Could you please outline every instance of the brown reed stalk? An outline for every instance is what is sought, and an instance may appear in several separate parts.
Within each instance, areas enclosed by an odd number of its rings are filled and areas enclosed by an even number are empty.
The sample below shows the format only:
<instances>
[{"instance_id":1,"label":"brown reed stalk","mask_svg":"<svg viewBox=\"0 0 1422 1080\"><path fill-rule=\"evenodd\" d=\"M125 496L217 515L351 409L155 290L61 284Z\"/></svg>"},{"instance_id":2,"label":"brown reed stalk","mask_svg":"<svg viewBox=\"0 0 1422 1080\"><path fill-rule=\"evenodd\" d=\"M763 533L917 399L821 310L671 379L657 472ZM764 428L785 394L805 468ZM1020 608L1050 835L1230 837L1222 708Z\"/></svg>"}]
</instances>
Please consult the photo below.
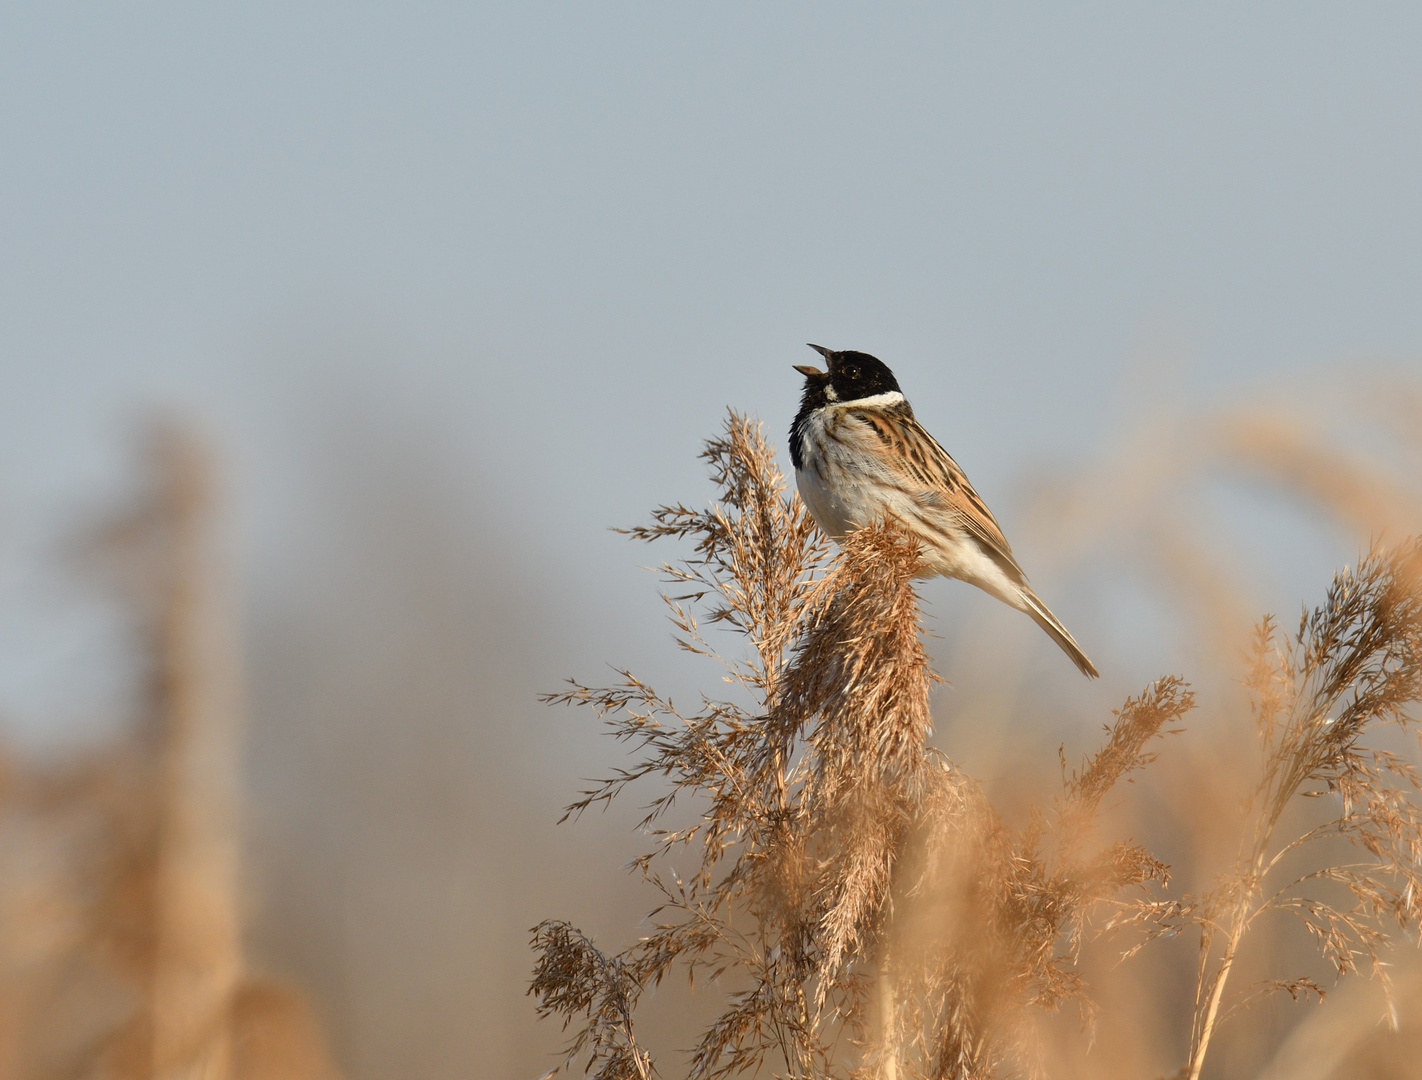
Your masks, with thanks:
<instances>
[{"instance_id":1,"label":"brown reed stalk","mask_svg":"<svg viewBox=\"0 0 1422 1080\"><path fill-rule=\"evenodd\" d=\"M183 427L164 425L149 433L151 479L143 496L93 529L75 551L77 564L115 593L131 627L135 657L146 677L135 730L72 767L25 777L4 809L34 823L64 821L65 850L49 852L73 910L73 936L48 957L50 987L34 997L33 1019L52 1009L66 1016L66 1025L31 1023L21 1051L33 1062L73 1057L63 1071L34 1066L18 1075L246 1080L274 1076L320 1080L339 1079L307 999L292 988L246 976L239 907L239 739L241 727L237 651L219 554L220 495L214 461L201 439ZM63 998L90 1002L87 1010L64 1012ZM60 1053L65 1040L80 1048Z\"/></svg>"},{"instance_id":2,"label":"brown reed stalk","mask_svg":"<svg viewBox=\"0 0 1422 1080\"><path fill-rule=\"evenodd\" d=\"M238 833L237 780L239 721L235 643L230 636L216 548L218 500L214 468L205 446L185 428L164 425L151 432L152 486L146 498L110 522L87 546L88 559L123 595L149 667L140 754L132 756L137 790L120 793L113 838L106 853L105 894L96 908L101 948L113 956L123 977L138 992L134 1015L96 1050L104 1068L119 1076L173 1077L199 1074L219 1080L232 1076L233 1039L228 1013L243 967L237 900Z\"/></svg>"},{"instance_id":3,"label":"brown reed stalk","mask_svg":"<svg viewBox=\"0 0 1422 1080\"><path fill-rule=\"evenodd\" d=\"M541 1016L558 1016L573 1033L562 1069L580 1060L599 1080L645 1080L657 1071L633 1027L640 996L676 967L718 986L725 1006L689 1053L688 1075L699 1080L767 1069L783 1077L973 1078L1037 1066L1031 1051L1033 1011L1086 997L1076 964L1090 910L1107 902L1118 925L1154 916L1153 902L1135 903L1124 890L1166 877L1166 868L1133 842L1093 846L1089 831L1105 794L1124 776L1152 760L1147 744L1170 729L1194 702L1179 680L1162 680L1121 709L1104 748L1069 776L1055 805L1013 830L953 763L929 745L932 682L913 583L919 551L887 523L852 533L835 559L780 473L758 425L733 413L705 452L720 498L709 511L664 506L634 538L691 540L693 555L661 570L677 591L666 598L680 647L723 664L737 700L702 698L696 711L682 711L628 671L610 688L573 684L547 701L590 706L636 753L635 762L584 791L565 818L614 799L636 781L663 779L640 825L654 842L635 864L660 897L648 935L611 955L566 922L547 920L532 931L538 957L531 989ZM703 624L731 629L747 649L727 657L703 632ZM696 854L695 873L679 876L665 857L678 850Z\"/></svg>"},{"instance_id":4,"label":"brown reed stalk","mask_svg":"<svg viewBox=\"0 0 1422 1080\"><path fill-rule=\"evenodd\" d=\"M1198 1080L1218 1024L1262 995L1283 991L1294 997L1325 994L1323 987L1307 976L1270 980L1247 991L1222 1012L1227 987L1244 939L1265 915L1278 912L1299 918L1340 978L1366 962L1375 976L1385 980L1386 925L1416 929L1422 909L1422 812L1413 796L1420 783L1411 761L1374 741L1381 729L1414 727L1413 707L1422 696L1422 540L1388 548L1375 544L1355 568L1337 573L1323 605L1302 615L1296 637L1281 635L1270 617L1257 626L1247 684L1252 693L1262 764L1232 869L1210 890L1183 903L1180 916L1200 929L1200 956L1189 1060L1181 1075ZM1326 820L1289 837L1279 836L1287 812L1308 796L1326 801L1332 810ZM1339 860L1325 844L1345 840L1355 856ZM1302 854L1317 852L1315 861L1298 866Z\"/></svg>"}]
</instances>

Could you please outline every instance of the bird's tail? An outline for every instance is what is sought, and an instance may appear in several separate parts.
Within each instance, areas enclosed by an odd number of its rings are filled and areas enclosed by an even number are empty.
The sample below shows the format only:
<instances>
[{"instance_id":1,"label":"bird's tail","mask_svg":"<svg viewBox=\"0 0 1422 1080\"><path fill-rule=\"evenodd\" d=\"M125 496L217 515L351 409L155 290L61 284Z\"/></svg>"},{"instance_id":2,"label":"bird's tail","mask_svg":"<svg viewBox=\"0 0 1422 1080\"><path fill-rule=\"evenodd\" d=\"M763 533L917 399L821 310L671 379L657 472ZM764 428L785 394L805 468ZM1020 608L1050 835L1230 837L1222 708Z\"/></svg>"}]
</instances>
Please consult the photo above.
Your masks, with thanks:
<instances>
[{"instance_id":1,"label":"bird's tail","mask_svg":"<svg viewBox=\"0 0 1422 1080\"><path fill-rule=\"evenodd\" d=\"M1100 676L1098 671L1072 636L1057 618L1025 583L1021 588L1022 608L1061 648L1084 675L1093 678Z\"/></svg>"}]
</instances>

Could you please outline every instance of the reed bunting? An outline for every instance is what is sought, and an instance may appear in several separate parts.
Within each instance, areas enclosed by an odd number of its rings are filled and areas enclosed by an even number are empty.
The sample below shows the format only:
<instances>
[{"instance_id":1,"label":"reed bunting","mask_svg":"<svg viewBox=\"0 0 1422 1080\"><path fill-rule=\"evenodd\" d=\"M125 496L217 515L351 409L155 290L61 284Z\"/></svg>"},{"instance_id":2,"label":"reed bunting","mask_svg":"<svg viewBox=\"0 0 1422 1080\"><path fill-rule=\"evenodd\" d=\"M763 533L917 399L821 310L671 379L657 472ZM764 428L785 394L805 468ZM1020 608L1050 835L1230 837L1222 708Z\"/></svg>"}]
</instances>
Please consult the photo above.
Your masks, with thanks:
<instances>
[{"instance_id":1,"label":"reed bunting","mask_svg":"<svg viewBox=\"0 0 1422 1080\"><path fill-rule=\"evenodd\" d=\"M1069 632L1033 592L995 518L960 468L917 421L891 370L874 356L854 351L839 352L812 345L827 360L828 373L808 365L794 365L806 378L801 407L790 429L790 448L799 492L822 530L837 541L851 529L888 516L904 526L922 547L922 578L941 575L967 581L1032 617L1086 675L1095 678L1099 673Z\"/></svg>"}]
</instances>

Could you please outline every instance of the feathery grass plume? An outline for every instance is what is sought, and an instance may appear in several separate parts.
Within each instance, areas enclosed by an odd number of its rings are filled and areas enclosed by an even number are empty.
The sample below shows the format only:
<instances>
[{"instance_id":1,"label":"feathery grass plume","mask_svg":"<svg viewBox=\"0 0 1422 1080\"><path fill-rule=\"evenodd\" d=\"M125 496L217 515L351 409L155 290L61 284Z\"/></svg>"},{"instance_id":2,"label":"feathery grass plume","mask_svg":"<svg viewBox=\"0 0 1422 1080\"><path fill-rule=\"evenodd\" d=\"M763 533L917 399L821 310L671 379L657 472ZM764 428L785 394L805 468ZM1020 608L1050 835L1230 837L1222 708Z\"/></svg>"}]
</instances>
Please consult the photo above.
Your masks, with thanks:
<instances>
[{"instance_id":1,"label":"feathery grass plume","mask_svg":"<svg viewBox=\"0 0 1422 1080\"><path fill-rule=\"evenodd\" d=\"M1386 980L1383 957L1390 921L1404 930L1417 927L1422 898L1422 810L1413 796L1420 782L1411 761L1375 741L1383 727L1411 728L1418 718L1410 711L1422 695L1422 541L1413 540L1391 549L1375 544L1357 567L1337 573L1323 605L1302 615L1296 638L1282 637L1270 617L1257 627L1247 684L1253 696L1262 763L1233 867L1210 891L1184 902L1179 915L1200 929L1199 967L1189 1061L1181 1075L1197 1080L1217 1024L1257 998L1275 992L1322 998L1325 990L1309 977L1270 980L1246 991L1222 1013L1226 988L1243 940L1262 916L1276 911L1297 916L1340 977L1366 963L1376 977ZM1283 839L1280 826L1304 796L1327 802L1326 819ZM1351 854L1338 856L1338 840Z\"/></svg>"},{"instance_id":2,"label":"feathery grass plume","mask_svg":"<svg viewBox=\"0 0 1422 1080\"><path fill-rule=\"evenodd\" d=\"M307 999L290 988L246 976L239 915L238 673L218 551L220 505L215 464L201 441L183 427L163 427L152 432L149 478L142 495L105 514L69 545L65 568L111 595L123 617L131 661L144 676L127 731L68 760L35 763L0 755L6 767L0 785L0 1073L8 1078L101 1077L118 1080L203 1076L206 1080L248 1080L276 1075L309 1080L338 1079Z\"/></svg>"},{"instance_id":3,"label":"feathery grass plume","mask_svg":"<svg viewBox=\"0 0 1422 1080\"><path fill-rule=\"evenodd\" d=\"M227 1010L241 980L243 964L236 897L238 864L237 776L239 712L234 647L229 635L216 547L217 498L215 469L204 444L184 427L166 423L150 432L152 481L147 495L92 534L78 554L124 601L147 672L135 754L116 756L115 764L126 767L106 793L110 801L95 914L96 946L114 959L116 972L137 992L133 1016L94 1046L95 1068L109 1076L175 1075L188 1069L221 1080L232 1077L233 1035Z\"/></svg>"},{"instance_id":4,"label":"feathery grass plume","mask_svg":"<svg viewBox=\"0 0 1422 1080\"><path fill-rule=\"evenodd\" d=\"M690 1051L688 1075L699 1080L761 1070L787 1077L981 1077L1031 1060L1028 1010L1083 996L1075 964L1089 910L1100 901L1115 902L1117 923L1143 916L1121 890L1165 877L1166 868L1135 844L1119 843L1085 855L1089 830L1105 792L1152 757L1145 747L1192 706L1191 694L1176 680L1163 680L1120 711L1106 747L1068 778L1054 810L1013 831L953 763L928 745L932 682L913 582L920 552L887 522L850 534L836 559L778 470L758 425L734 413L704 452L721 497L709 511L664 506L634 538L694 540L692 557L660 568L677 593L666 597L681 648L724 664L741 702L703 697L696 712L684 712L626 670L612 688L573 684L546 701L590 706L638 753L635 763L584 791L565 818L614 799L636 780L663 777L667 788L652 800L640 825L655 843L635 864L660 896L649 934L614 956L560 920L543 922L532 933L538 957L531 989L540 1012L575 1028L564 1068L585 1057L586 1071L605 1079L653 1076L653 1064L632 1032L639 994L679 966L694 980L721 981L725 1007ZM743 637L747 655L727 658L704 637L698 615ZM695 854L695 873L683 878L664 857L677 850ZM683 825L670 820L682 799L690 804Z\"/></svg>"},{"instance_id":5,"label":"feathery grass plume","mask_svg":"<svg viewBox=\"0 0 1422 1080\"><path fill-rule=\"evenodd\" d=\"M1110 911L1103 930L1157 921L1169 908L1132 888L1168 879L1168 868L1135 842L1121 841L1093 850L1088 842L1102 799L1119 782L1155 759L1148 743L1178 730L1178 721L1195 706L1192 692L1177 678L1165 678L1125 704L1108 730L1107 743L1078 770L1063 776L1063 790L1049 813L1035 810L1024 827L1013 831L1001 820L976 787L939 754L929 771L918 823L924 833L902 876L904 896L892 931L897 953L891 970L900 983L902 1029L895 1034L907 1076L980 1078L1007 1072L1041 1073L1031 1021L1036 1011L1075 1001L1089 1022L1093 1010L1076 967L1092 910L1103 905Z\"/></svg>"},{"instance_id":6,"label":"feathery grass plume","mask_svg":"<svg viewBox=\"0 0 1422 1080\"><path fill-rule=\"evenodd\" d=\"M647 1051L638 1046L633 1035L633 1011L642 988L621 958L608 956L597 949L593 941L566 922L550 920L536 928L533 945L543 957L530 991L538 997L540 1012L562 1014L565 1018L584 1013L590 1019L578 1032L568 1048L565 1066L586 1054L597 1064L597 1080L648 1080L654 1074Z\"/></svg>"}]
</instances>

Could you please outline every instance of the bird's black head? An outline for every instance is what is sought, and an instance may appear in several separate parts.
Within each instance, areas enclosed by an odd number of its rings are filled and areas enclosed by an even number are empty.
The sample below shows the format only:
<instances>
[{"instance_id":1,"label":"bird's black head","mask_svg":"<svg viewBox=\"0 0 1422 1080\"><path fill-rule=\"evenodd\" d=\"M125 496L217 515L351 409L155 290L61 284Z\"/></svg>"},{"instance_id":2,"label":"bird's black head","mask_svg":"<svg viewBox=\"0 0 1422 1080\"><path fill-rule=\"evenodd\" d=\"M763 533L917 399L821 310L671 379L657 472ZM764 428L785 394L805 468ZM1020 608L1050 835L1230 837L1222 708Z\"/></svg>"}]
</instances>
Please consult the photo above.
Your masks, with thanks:
<instances>
[{"instance_id":1,"label":"bird's black head","mask_svg":"<svg viewBox=\"0 0 1422 1080\"><path fill-rule=\"evenodd\" d=\"M792 462L797 470L802 467L803 458L801 441L807 420L817 410L829 404L849 403L888 393L900 392L897 382L889 368L872 355L854 351L837 352L817 345L810 345L826 358L829 371L825 372L809 365L794 365L806 378L800 410L791 427L790 447Z\"/></svg>"},{"instance_id":2,"label":"bird's black head","mask_svg":"<svg viewBox=\"0 0 1422 1080\"><path fill-rule=\"evenodd\" d=\"M891 370L874 356L858 351L833 351L817 345L810 345L825 357L829 370L827 374L808 366L796 366L807 377L806 392L807 398L814 389L821 405L826 402L846 403L893 392L900 392L899 386Z\"/></svg>"}]
</instances>

